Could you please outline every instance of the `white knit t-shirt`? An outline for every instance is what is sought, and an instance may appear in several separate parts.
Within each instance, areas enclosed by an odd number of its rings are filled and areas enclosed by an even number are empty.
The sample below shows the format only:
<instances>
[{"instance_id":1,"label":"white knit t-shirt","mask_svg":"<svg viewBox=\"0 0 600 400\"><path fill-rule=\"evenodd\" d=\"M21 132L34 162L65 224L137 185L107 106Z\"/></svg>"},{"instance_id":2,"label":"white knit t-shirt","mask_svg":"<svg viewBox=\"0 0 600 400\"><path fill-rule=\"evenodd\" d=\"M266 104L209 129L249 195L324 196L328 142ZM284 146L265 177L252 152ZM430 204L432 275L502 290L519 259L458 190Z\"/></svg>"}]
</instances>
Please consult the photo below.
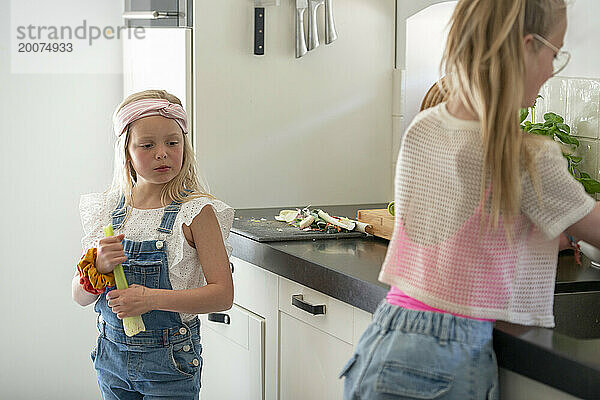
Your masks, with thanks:
<instances>
[{"instance_id":1,"label":"white knit t-shirt","mask_svg":"<svg viewBox=\"0 0 600 400\"><path fill-rule=\"evenodd\" d=\"M196 250L186 240L182 230L182 224L190 225L195 216L199 214L204 206L211 205L215 212L221 231L223 241L229 258L232 252L228 239L234 216L234 210L229 206L220 200L201 197L184 202L175 220L171 234L162 233L157 231L163 216L164 208L152 209L138 209L130 207L130 214L121 229L117 230L114 234L125 234L125 238L133 241L162 240L166 242L167 256L169 268L169 278L173 290L179 290L197 288L206 285L205 279ZM82 240L82 248L84 252L89 248L98 247L98 241L104 237L103 227L112 222L111 214L115 209L121 197L118 193L93 193L81 196L79 208L84 231L84 236ZM187 321L193 319L195 315L180 313L182 320Z\"/></svg>"},{"instance_id":2,"label":"white knit t-shirt","mask_svg":"<svg viewBox=\"0 0 600 400\"><path fill-rule=\"evenodd\" d=\"M397 162L395 182L395 228L379 278L383 282L398 288L406 294L432 307L476 318L503 320L524 325L554 326L553 299L558 251L558 235L590 212L596 203L569 173L558 144L550 140L544 142L534 158L534 165L539 177L541 196L537 196L528 174L523 167L521 212L510 229L512 240L508 241L501 218L498 231L492 231L481 227L481 178L483 161L482 142L479 122L462 120L450 115L444 103L419 113L406 131Z\"/></svg>"}]
</instances>

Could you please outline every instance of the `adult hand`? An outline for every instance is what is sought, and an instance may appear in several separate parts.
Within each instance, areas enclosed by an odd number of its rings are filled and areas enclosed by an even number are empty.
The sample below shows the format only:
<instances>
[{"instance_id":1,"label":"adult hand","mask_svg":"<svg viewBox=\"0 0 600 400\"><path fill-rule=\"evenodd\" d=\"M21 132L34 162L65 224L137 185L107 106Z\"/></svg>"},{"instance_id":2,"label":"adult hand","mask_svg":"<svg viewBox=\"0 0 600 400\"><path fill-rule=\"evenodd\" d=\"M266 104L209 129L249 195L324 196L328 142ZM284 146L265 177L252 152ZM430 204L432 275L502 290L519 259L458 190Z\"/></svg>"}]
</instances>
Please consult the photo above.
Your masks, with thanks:
<instances>
[{"instance_id":1,"label":"adult hand","mask_svg":"<svg viewBox=\"0 0 600 400\"><path fill-rule=\"evenodd\" d=\"M124 234L120 234L118 235L106 237L100 240L97 250L96 263L96 269L101 273L106 274L111 272L114 270L115 266L126 261L127 257L125 256L123 247L121 242L124 238Z\"/></svg>"},{"instance_id":2,"label":"adult hand","mask_svg":"<svg viewBox=\"0 0 600 400\"><path fill-rule=\"evenodd\" d=\"M129 288L121 290L113 290L108 292L107 295L108 305L120 320L126 317L139 316L151 310L148 299L151 289L133 283Z\"/></svg>"}]
</instances>

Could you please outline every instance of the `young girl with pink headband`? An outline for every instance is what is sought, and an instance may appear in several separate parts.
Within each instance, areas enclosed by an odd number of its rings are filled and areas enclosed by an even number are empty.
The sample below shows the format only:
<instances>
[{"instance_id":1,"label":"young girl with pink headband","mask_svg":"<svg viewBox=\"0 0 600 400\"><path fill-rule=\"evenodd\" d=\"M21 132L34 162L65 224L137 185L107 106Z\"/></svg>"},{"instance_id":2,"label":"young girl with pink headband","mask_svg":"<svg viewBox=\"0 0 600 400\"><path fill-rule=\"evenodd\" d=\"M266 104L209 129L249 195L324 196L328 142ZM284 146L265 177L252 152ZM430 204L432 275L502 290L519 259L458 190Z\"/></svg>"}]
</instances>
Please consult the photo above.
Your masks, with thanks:
<instances>
[{"instance_id":1,"label":"young girl with pink headband","mask_svg":"<svg viewBox=\"0 0 600 400\"><path fill-rule=\"evenodd\" d=\"M135 399L161 397L172 399L198 399L202 364L198 314L221 311L231 308L233 299L233 284L228 258L232 251L227 241L234 213L232 208L207 193L200 183L196 173L194 153L188 138L187 117L178 98L164 91L150 90L131 95L118 107L113 117L114 132L116 136L114 177L112 186L105 192L81 196L80 211L85 235L82 240L84 254L72 283L73 299L82 306L94 303L98 318L99 338L91 355L103 399ZM141 315L146 330L128 337L123 326L123 318ZM113 271L117 264L122 264L129 289L115 290ZM113 225L115 236L104 237L103 226Z\"/></svg>"}]
</instances>

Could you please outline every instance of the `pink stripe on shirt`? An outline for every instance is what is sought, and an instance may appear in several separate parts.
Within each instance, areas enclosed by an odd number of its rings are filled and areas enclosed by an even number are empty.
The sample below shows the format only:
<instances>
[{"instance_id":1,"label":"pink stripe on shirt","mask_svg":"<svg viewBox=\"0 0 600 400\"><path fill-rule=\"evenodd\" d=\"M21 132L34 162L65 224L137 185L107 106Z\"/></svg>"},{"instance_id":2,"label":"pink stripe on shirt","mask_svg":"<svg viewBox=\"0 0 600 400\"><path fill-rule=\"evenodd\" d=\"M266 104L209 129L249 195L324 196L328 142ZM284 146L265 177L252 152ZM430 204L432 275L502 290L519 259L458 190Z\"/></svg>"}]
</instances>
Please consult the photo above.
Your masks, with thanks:
<instances>
[{"instance_id":1,"label":"pink stripe on shirt","mask_svg":"<svg viewBox=\"0 0 600 400\"><path fill-rule=\"evenodd\" d=\"M433 308L407 295L395 286L391 286L390 290L386 296L386 300L389 304L399 306L408 309L418 311L429 311L436 312L447 313L449 312L439 309ZM482 319L454 313L449 313L455 316L477 320L482 321L488 321L493 322L496 320L490 319Z\"/></svg>"}]
</instances>

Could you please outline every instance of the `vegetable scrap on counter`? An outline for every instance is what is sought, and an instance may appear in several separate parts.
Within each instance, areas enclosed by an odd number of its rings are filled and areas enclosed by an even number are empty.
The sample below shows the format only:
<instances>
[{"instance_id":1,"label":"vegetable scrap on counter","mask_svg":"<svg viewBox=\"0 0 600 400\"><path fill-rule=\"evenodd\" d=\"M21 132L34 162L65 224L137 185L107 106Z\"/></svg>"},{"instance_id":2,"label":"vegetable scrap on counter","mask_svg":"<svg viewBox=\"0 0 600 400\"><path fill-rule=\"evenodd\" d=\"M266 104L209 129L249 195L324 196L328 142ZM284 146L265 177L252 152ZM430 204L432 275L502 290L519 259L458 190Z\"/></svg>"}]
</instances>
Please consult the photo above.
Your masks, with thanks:
<instances>
[{"instance_id":1,"label":"vegetable scrap on counter","mask_svg":"<svg viewBox=\"0 0 600 400\"><path fill-rule=\"evenodd\" d=\"M275 216L276 220L288 223L290 225L304 231L320 231L328 233L334 233L356 231L366 233L365 229L368 224L348 219L347 217L342 217L332 216L320 209L311 210L308 205L306 208L293 210L287 209L281 210L279 215Z\"/></svg>"}]
</instances>

